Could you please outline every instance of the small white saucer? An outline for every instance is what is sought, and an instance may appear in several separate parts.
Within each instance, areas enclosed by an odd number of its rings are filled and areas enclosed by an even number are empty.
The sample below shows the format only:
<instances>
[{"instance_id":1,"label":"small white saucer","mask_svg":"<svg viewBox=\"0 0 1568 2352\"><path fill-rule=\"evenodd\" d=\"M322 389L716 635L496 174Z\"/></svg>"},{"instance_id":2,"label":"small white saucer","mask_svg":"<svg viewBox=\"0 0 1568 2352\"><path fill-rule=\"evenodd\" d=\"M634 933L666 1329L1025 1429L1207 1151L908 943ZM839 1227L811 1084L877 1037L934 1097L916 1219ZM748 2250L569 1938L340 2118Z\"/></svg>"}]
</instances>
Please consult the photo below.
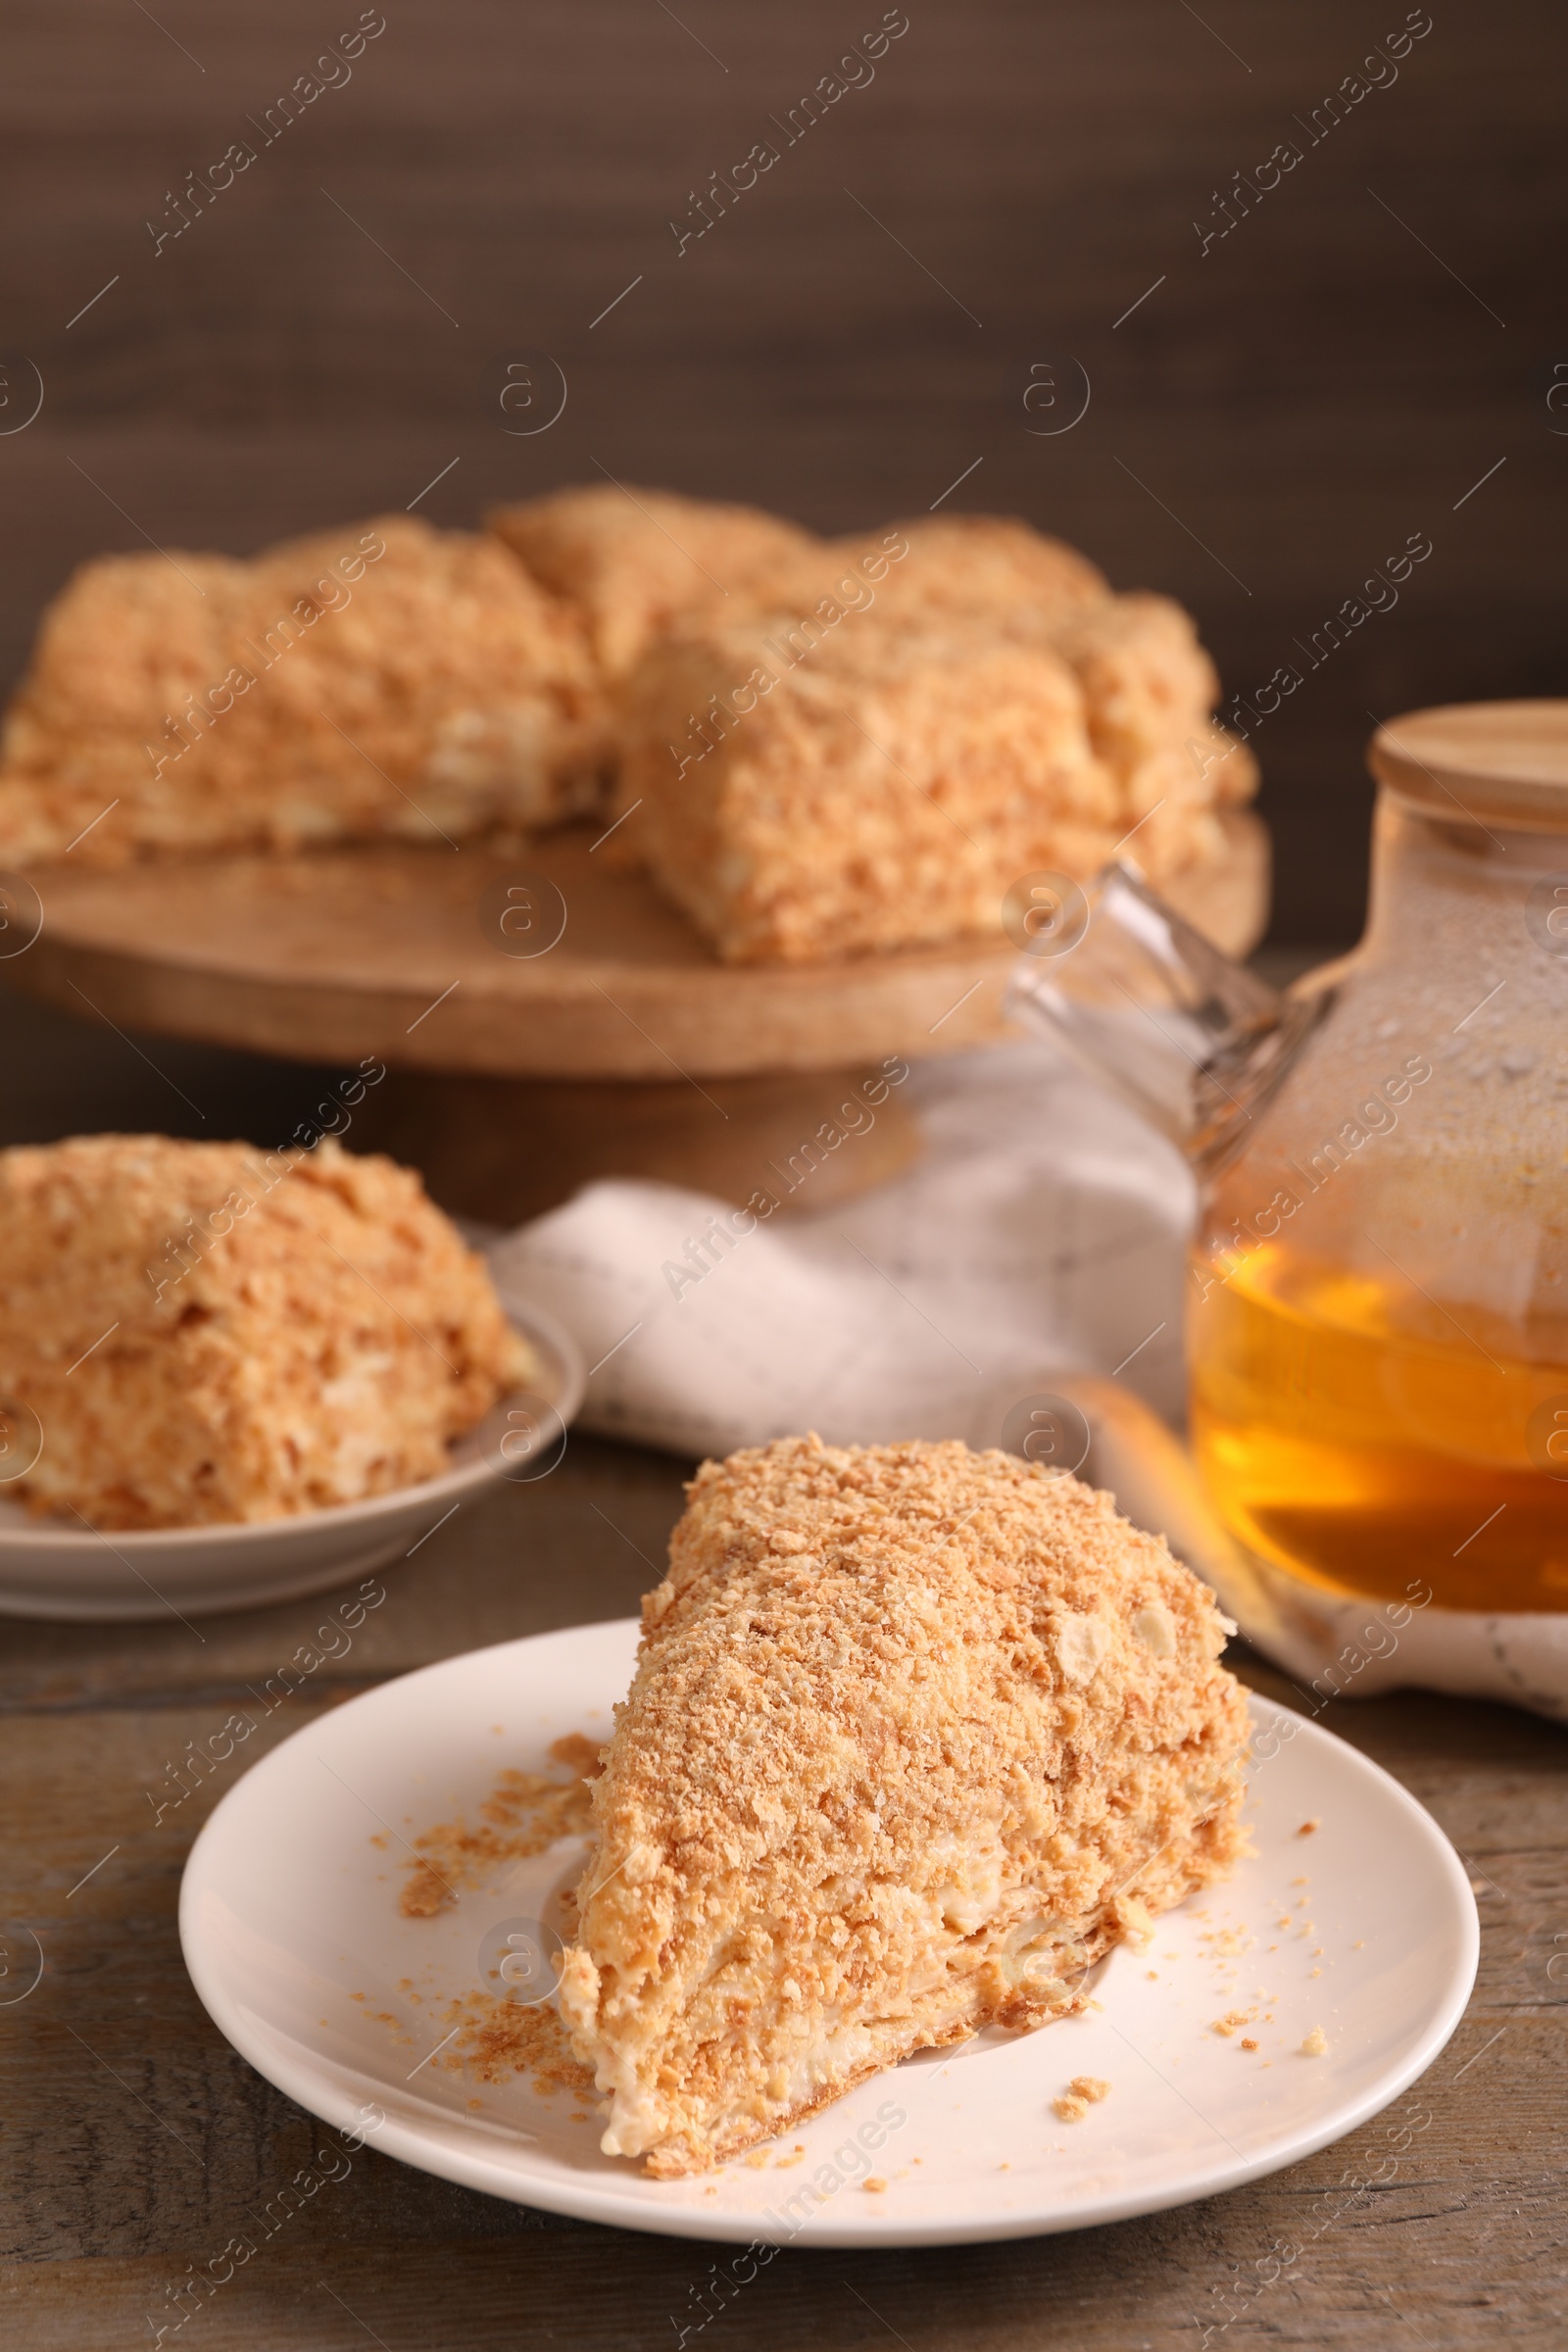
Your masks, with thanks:
<instances>
[{"instance_id":1,"label":"small white saucer","mask_svg":"<svg viewBox=\"0 0 1568 2352\"><path fill-rule=\"evenodd\" d=\"M432 1480L356 1502L270 1521L142 1531L98 1531L58 1515L37 1517L16 1502L0 1500L0 1615L100 1621L144 1620L233 1611L326 1590L405 1553L466 1499L495 1481L545 1476L558 1460L584 1390L583 1365L574 1342L543 1311L507 1297L508 1317L540 1358L545 1374L540 1393L503 1398L479 1426L450 1449L452 1467Z\"/></svg>"},{"instance_id":2,"label":"small white saucer","mask_svg":"<svg viewBox=\"0 0 1568 2352\"><path fill-rule=\"evenodd\" d=\"M1321 1728L1256 1695L1248 1818L1257 1851L1227 1884L1159 1920L1150 1946L1118 1948L1096 1974L1096 2008L1019 2038L998 2031L876 2076L764 2152L707 2177L661 2182L599 2151L599 2127L572 2096L538 2097L524 2075L495 2088L446 2065L447 2002L475 1990L503 1930L548 1919L551 1894L580 1874L584 1841L566 1838L430 1919L404 1919L398 1903L411 1839L439 1823L476 1815L504 1767L548 1771L550 1742L573 1732L603 1740L631 1673L638 1628L618 1621L521 1640L442 1661L341 1705L262 1758L219 1804L194 1845L182 1885L179 1932L194 1986L221 2033L270 2082L342 2133L437 2176L538 2208L660 2233L752 2244L923 2245L1029 2235L1110 2222L1213 2195L1297 2162L1377 2115L1417 2081L1450 2036L1470 1994L1479 1950L1476 1906L1463 1868L1431 1817L1389 1775ZM1388 2180L1424 2125L1402 2107L1362 2161ZM1052 2107L1080 2074L1105 2081L1110 2094L1072 2124Z\"/></svg>"}]
</instances>

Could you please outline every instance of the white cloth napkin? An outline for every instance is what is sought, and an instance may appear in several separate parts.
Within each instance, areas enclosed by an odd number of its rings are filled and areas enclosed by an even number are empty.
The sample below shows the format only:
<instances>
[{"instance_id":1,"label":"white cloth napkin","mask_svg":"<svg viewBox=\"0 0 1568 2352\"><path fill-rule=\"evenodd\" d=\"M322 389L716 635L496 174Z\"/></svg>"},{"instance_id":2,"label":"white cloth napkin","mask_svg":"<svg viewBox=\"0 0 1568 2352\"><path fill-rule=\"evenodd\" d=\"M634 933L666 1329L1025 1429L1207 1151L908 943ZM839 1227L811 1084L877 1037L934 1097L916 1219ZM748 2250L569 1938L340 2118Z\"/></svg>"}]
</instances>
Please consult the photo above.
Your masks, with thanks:
<instances>
[{"instance_id":1,"label":"white cloth napkin","mask_svg":"<svg viewBox=\"0 0 1568 2352\"><path fill-rule=\"evenodd\" d=\"M1020 1042L917 1066L899 1089L923 1126L924 1155L902 1176L834 1209L734 1219L727 1203L673 1187L631 1181L599 1182L492 1250L496 1277L550 1309L575 1336L591 1369L583 1426L691 1454L716 1454L808 1429L835 1444L959 1436L975 1446L997 1445L1011 1407L1050 1387L1054 1368L1117 1373L1160 1411L1180 1415L1182 1250L1194 1203L1191 1175L1179 1154L1094 1082L1060 1065L1047 1046ZM718 1218L729 1246L690 1254Z\"/></svg>"}]
</instances>

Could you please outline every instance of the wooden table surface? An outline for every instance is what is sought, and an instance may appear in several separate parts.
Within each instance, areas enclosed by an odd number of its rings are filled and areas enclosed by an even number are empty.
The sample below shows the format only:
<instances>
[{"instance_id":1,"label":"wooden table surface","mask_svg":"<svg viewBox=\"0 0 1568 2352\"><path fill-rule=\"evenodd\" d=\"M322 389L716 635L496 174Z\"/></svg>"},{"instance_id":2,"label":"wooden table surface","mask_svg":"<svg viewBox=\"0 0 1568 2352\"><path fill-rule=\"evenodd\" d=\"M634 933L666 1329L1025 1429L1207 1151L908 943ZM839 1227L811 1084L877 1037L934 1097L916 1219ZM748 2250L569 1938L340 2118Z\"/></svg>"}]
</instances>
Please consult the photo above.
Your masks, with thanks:
<instances>
[{"instance_id":1,"label":"wooden table surface","mask_svg":"<svg viewBox=\"0 0 1568 2352\"><path fill-rule=\"evenodd\" d=\"M783 2252L704 2334L714 2352L904 2345L913 2352L1299 2346L1559 2347L1568 2337L1568 2193L1564 2180L1563 2023L1568 1995L1568 1744L1559 1731L1523 1714L1409 1693L1332 1706L1331 1728L1394 1771L1453 1838L1478 1886L1484 1941L1478 1989L1456 2036L1406 2103L1308 2161L1234 2194L1096 2231L930 2252ZM232 1782L238 1759L157 1824L146 1794L318 1626L332 1594L217 1620L96 1629L0 1621L0 1919L7 1923L0 1988L0 2188L5 2204L0 2341L33 2352L151 2343L172 2289L311 2156L320 2129L231 2051L204 2015L181 1967L175 1924L181 1863L204 1814ZM213 2348L574 2346L647 2352L673 2345L710 2257L700 2244L604 2230L498 2203L365 2151L188 2322L188 2341ZM467 1505L409 1562L384 1573L388 1596L332 1674L320 1673L260 1730L267 1744L385 1678L479 1644L636 1609L680 1505L680 1462L578 1437L552 1477ZM70 1026L0 996L0 1142L104 1122L167 1124L172 1087L225 1124L233 1102L276 1110L309 1074ZM1235 1662L1250 1683L1291 1701L1284 1680L1245 1650ZM15 1998L32 1975L30 1929L46 1959L36 1989Z\"/></svg>"}]
</instances>

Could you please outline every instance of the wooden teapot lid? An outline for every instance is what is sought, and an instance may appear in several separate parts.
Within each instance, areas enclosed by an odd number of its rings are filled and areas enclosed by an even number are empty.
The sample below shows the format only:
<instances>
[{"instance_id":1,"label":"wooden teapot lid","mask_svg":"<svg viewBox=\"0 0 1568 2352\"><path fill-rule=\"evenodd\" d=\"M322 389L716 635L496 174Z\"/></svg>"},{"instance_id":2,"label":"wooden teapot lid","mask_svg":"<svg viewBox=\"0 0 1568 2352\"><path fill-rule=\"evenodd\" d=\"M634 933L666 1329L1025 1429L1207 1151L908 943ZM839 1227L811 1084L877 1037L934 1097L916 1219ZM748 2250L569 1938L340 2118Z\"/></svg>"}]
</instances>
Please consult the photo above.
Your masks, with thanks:
<instances>
[{"instance_id":1,"label":"wooden teapot lid","mask_svg":"<svg viewBox=\"0 0 1568 2352\"><path fill-rule=\"evenodd\" d=\"M1406 713L1382 724L1369 747L1368 763L1375 778L1403 797L1448 815L1467 815L1551 830L1568 829L1568 699L1444 706Z\"/></svg>"}]
</instances>

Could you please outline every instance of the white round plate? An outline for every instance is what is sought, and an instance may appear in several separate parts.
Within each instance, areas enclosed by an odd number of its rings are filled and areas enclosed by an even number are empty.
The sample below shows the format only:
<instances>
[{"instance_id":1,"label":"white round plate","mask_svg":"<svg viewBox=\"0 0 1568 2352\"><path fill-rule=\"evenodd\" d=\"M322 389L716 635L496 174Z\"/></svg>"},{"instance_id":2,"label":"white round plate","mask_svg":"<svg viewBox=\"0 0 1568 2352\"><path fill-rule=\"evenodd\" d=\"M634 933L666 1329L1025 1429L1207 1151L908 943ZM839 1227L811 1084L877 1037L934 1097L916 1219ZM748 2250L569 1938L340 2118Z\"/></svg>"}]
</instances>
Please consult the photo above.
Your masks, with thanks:
<instances>
[{"instance_id":1,"label":"white round plate","mask_svg":"<svg viewBox=\"0 0 1568 2352\"><path fill-rule=\"evenodd\" d=\"M446 2002L479 1988L481 1939L502 1923L533 1917L580 1872L584 1841L573 1838L429 1920L399 1915L406 1839L465 1813L471 1821L504 1767L547 1771L550 1742L574 1732L602 1741L630 1678L638 1628L614 1621L506 1643L428 1666L343 1705L269 1753L221 1800L196 1841L183 1878L179 1920L184 1957L200 1997L224 2035L270 2082L328 2124L418 2168L508 2199L618 2227L712 2240L853 2246L948 2243L1056 2231L1124 2218L1212 2195L1288 2165L1344 2134L1399 2097L1443 2048L1464 2009L1476 1970L1479 1925L1466 1875L1431 1817L1389 1776L1330 1734L1257 1696L1249 1812L1256 1852L1227 1885L1158 1921L1151 1946L1116 1950L1097 1973L1098 2008L1021 2037L995 2031L876 2077L767 2149L766 2167L661 2182L601 2152L572 2096L537 2097L524 2075L492 2088L448 2066ZM1104 2079L1110 2094L1074 2125L1058 2122L1051 2104L1079 2074ZM1233 2011L1255 2014L1229 2036L1212 2030ZM1320 2026L1327 2051L1305 2056L1300 2043Z\"/></svg>"},{"instance_id":2,"label":"white round plate","mask_svg":"<svg viewBox=\"0 0 1568 2352\"><path fill-rule=\"evenodd\" d=\"M542 1398L506 1397L473 1431L450 1448L451 1467L436 1478L360 1501L270 1521L103 1533L58 1515L36 1516L15 1501L0 1500L0 1615L98 1621L143 1620L232 1611L322 1591L401 1556L466 1498L502 1477L538 1475L580 1404L585 1382L580 1354L571 1339L543 1311L507 1298L508 1316L545 1366ZM541 1402L549 1409L530 1418L540 1437L518 1441L516 1416Z\"/></svg>"}]
</instances>

